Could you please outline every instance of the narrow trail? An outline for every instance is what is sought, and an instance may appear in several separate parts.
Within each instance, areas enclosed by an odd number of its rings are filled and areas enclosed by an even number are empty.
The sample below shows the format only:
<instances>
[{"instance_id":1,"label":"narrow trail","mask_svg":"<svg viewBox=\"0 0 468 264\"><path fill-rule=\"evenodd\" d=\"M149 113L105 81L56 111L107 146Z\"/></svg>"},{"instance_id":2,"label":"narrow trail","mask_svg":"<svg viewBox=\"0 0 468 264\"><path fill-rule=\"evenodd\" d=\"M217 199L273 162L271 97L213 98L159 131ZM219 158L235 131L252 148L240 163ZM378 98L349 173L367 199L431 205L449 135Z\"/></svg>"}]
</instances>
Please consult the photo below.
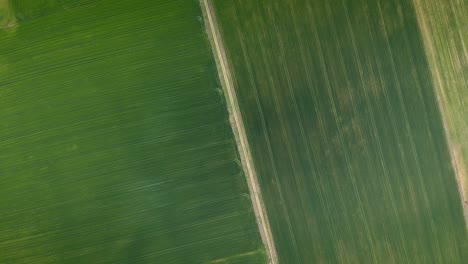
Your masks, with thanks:
<instances>
[{"instance_id":1,"label":"narrow trail","mask_svg":"<svg viewBox=\"0 0 468 264\"><path fill-rule=\"evenodd\" d=\"M465 170L463 158L460 153L457 146L454 143L450 133L446 115L446 109L444 108L444 104L441 97L443 97L444 83L442 80L441 74L435 58L436 54L431 40L433 36L431 34L428 24L427 18L422 7L423 3L419 0L413 0L419 26L422 36L424 48L427 55L428 56L429 66L434 83L438 87L435 87L435 92L439 109L441 114L445 134L450 154L453 169L454 169L463 209L464 213L466 230L468 231L468 198L464 189L467 179L467 175L465 175Z\"/></svg>"},{"instance_id":2,"label":"narrow trail","mask_svg":"<svg viewBox=\"0 0 468 264\"><path fill-rule=\"evenodd\" d=\"M231 76L224 49L223 43L219 31L213 5L211 0L200 0L208 36L212 45L221 82L226 93L230 121L236 140L237 145L241 159L243 169L245 173L256 218L259 229L269 262L270 264L278 264L278 259L270 226L263 201L258 181L245 130L237 99L236 92L231 80Z\"/></svg>"}]
</instances>

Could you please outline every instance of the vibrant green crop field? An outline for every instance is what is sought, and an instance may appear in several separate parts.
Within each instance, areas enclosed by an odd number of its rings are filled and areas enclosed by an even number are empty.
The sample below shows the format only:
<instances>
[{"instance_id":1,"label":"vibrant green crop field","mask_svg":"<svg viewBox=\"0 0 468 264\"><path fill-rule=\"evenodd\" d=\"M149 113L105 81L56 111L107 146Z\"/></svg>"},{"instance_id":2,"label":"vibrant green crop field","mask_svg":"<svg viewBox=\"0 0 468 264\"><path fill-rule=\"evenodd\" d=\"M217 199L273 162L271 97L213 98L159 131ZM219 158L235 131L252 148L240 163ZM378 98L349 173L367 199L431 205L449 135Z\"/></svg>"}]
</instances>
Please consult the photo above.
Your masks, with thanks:
<instances>
[{"instance_id":1,"label":"vibrant green crop field","mask_svg":"<svg viewBox=\"0 0 468 264\"><path fill-rule=\"evenodd\" d=\"M1 23L0 36L0 263L241 263L258 263L264 261L262 246L228 119L228 115L219 84L212 53L203 28L199 3L191 0L105 0L87 1L13 0L9 2L0 0Z\"/></svg>"},{"instance_id":2,"label":"vibrant green crop field","mask_svg":"<svg viewBox=\"0 0 468 264\"><path fill-rule=\"evenodd\" d=\"M468 263L468 242L459 194L435 94L434 86L414 8L410 0L314 0L215 0L214 4L251 148L275 240L276 248L281 263Z\"/></svg>"}]
</instances>

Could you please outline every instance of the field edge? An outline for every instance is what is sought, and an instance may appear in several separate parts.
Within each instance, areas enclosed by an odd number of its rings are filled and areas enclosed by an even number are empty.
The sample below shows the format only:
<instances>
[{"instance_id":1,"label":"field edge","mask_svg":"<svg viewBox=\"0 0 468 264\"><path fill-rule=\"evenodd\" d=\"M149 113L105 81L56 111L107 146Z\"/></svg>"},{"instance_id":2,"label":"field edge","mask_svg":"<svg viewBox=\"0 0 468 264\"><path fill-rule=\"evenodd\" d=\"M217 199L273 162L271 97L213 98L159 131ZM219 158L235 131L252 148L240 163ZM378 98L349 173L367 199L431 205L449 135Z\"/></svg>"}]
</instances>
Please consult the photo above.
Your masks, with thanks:
<instances>
[{"instance_id":1,"label":"field edge","mask_svg":"<svg viewBox=\"0 0 468 264\"><path fill-rule=\"evenodd\" d=\"M274 264L279 263L274 241L269 222L258 181L251 153L238 103L236 93L233 84L222 39L217 22L212 0L199 0L201 7L206 31L213 53L219 77L225 98L231 127L233 132L241 160L242 167L245 174L255 215L256 220L269 263Z\"/></svg>"},{"instance_id":2,"label":"field edge","mask_svg":"<svg viewBox=\"0 0 468 264\"><path fill-rule=\"evenodd\" d=\"M424 11L422 5L424 4L419 0L413 0L413 4L416 12L416 16L423 44L434 85L434 92L437 98L437 102L443 125L445 136L451 159L452 167L453 167L460 196L462 205L465 222L465 227L468 232L468 190L465 190L465 185L467 182L466 168L464 162L461 152L450 132L449 125L447 119L447 109L442 97L445 84L444 84L436 58L436 56L432 42L433 36Z\"/></svg>"}]
</instances>

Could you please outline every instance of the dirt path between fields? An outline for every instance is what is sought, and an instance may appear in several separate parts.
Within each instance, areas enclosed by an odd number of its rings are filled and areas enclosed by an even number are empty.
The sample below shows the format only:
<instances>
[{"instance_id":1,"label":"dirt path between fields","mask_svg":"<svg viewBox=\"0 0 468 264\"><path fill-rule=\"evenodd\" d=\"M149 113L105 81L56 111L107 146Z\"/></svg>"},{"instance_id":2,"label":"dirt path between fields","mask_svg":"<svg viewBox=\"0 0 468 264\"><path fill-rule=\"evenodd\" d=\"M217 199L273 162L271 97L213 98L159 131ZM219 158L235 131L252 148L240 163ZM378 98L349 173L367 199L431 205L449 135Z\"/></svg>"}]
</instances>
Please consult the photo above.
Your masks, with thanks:
<instances>
[{"instance_id":1,"label":"dirt path between fields","mask_svg":"<svg viewBox=\"0 0 468 264\"><path fill-rule=\"evenodd\" d=\"M263 201L251 153L238 103L235 89L232 82L231 75L221 36L219 30L213 5L211 0L200 0L204 18L207 33L210 40L215 57L219 75L226 96L231 125L234 133L242 164L243 169L245 173L248 185L256 219L269 262L272 264L277 264L278 260L273 238L265 207Z\"/></svg>"},{"instance_id":2,"label":"dirt path between fields","mask_svg":"<svg viewBox=\"0 0 468 264\"><path fill-rule=\"evenodd\" d=\"M428 58L430 70L433 78L434 84L436 85L435 90L437 101L442 118L443 124L450 153L452 165L456 175L456 179L461 199L465 220L466 229L468 230L468 200L466 187L468 182L464 161L459 148L452 140L446 116L446 112L444 108L444 103L441 97L445 96L444 93L444 84L436 60L434 48L431 41L432 37L428 24L427 18L425 14L420 0L413 0L414 5L420 30L422 34L422 38L426 54Z\"/></svg>"}]
</instances>

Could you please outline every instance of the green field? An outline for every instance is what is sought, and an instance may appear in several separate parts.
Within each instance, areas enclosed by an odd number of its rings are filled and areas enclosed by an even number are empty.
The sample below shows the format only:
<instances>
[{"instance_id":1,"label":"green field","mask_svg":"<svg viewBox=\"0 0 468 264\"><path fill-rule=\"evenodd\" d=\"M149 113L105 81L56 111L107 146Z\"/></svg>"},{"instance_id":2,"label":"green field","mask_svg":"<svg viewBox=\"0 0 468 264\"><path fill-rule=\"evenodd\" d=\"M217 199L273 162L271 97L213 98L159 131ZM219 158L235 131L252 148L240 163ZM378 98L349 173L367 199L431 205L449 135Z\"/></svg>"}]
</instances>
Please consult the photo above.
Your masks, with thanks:
<instances>
[{"instance_id":1,"label":"green field","mask_svg":"<svg viewBox=\"0 0 468 264\"><path fill-rule=\"evenodd\" d=\"M435 89L414 7L410 0L314 0L213 0L246 129L275 241L280 263L468 263L468 239L455 175L436 97Z\"/></svg>"},{"instance_id":2,"label":"green field","mask_svg":"<svg viewBox=\"0 0 468 264\"><path fill-rule=\"evenodd\" d=\"M0 0L0 263L260 263L266 260L230 126L224 98L220 88L214 60L203 26L199 2L190 0L97 0L93 1L45 0Z\"/></svg>"}]
</instances>

